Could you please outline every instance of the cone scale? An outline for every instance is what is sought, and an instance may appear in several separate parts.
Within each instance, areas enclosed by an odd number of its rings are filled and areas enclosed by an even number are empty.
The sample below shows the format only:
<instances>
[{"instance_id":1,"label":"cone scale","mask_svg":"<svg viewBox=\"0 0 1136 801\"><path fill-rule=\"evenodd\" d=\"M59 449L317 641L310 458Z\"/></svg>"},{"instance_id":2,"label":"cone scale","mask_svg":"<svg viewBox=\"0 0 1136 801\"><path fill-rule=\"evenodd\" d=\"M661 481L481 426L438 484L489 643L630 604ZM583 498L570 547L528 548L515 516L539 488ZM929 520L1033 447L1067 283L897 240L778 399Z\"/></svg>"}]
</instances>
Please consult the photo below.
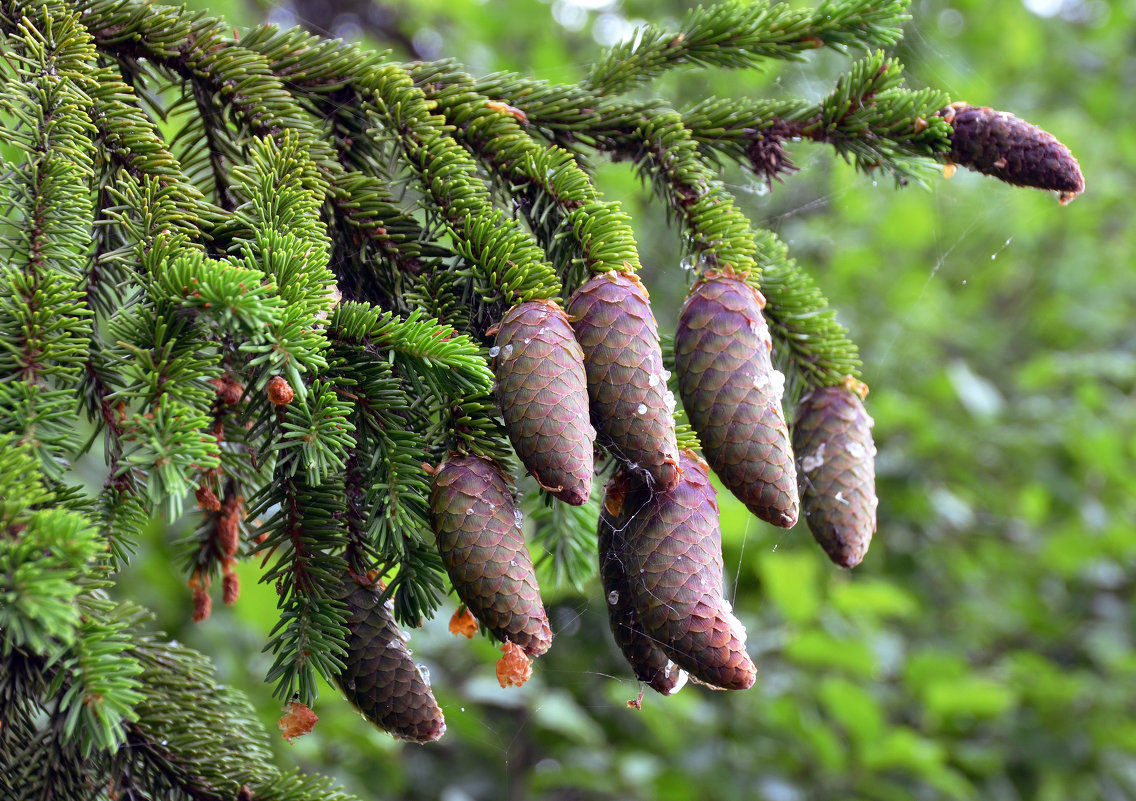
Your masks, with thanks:
<instances>
[{"instance_id":1,"label":"cone scale","mask_svg":"<svg viewBox=\"0 0 1136 801\"><path fill-rule=\"evenodd\" d=\"M446 727L442 712L406 645L406 637L393 620L391 601L380 602L381 591L378 586L365 587L348 580L342 597L347 606L347 627L350 633L345 644L344 668L336 682L346 697L367 719L397 738L423 743L437 740L444 734Z\"/></svg>"},{"instance_id":2,"label":"cone scale","mask_svg":"<svg viewBox=\"0 0 1136 801\"><path fill-rule=\"evenodd\" d=\"M515 506L506 477L494 462L477 456L451 455L434 471L430 501L430 512L439 552L458 596L477 620L499 639L517 644L531 658L548 651L552 637L529 552L523 538L521 513Z\"/></svg>"},{"instance_id":3,"label":"cone scale","mask_svg":"<svg viewBox=\"0 0 1136 801\"><path fill-rule=\"evenodd\" d=\"M756 677L756 669L745 649L745 631L723 596L723 566L716 494L709 481L707 465L692 452L680 452L681 479L668 491L655 493L643 482L632 480L623 500L622 512L628 522L620 528L612 528L613 548L621 556L633 610L644 632L662 652L697 681L719 689L749 689Z\"/></svg>"},{"instance_id":4,"label":"cone scale","mask_svg":"<svg viewBox=\"0 0 1136 801\"><path fill-rule=\"evenodd\" d=\"M720 274L708 276L693 288L682 309L675 338L674 353L679 386L685 410L699 436L706 459L725 486L758 517L780 527L791 528L798 519L798 495L796 473L787 427L781 405L785 377L771 366L771 337L761 312L765 299L743 280Z\"/></svg>"},{"instance_id":5,"label":"cone scale","mask_svg":"<svg viewBox=\"0 0 1136 801\"><path fill-rule=\"evenodd\" d=\"M877 525L874 457L876 451L870 430L874 423L864 408L860 395L847 386L831 386L813 390L800 401L794 423L793 441L798 460L802 506L808 527L833 562L842 567L851 568L860 563L866 554Z\"/></svg>"},{"instance_id":6,"label":"cone scale","mask_svg":"<svg viewBox=\"0 0 1136 801\"><path fill-rule=\"evenodd\" d=\"M587 381L582 352L564 311L552 301L528 301L510 309L499 324L492 353L497 381L497 396L510 440L521 461L542 487L569 504L580 505L587 501L591 491L593 468L593 445L596 433L589 420Z\"/></svg>"},{"instance_id":7,"label":"cone scale","mask_svg":"<svg viewBox=\"0 0 1136 801\"><path fill-rule=\"evenodd\" d=\"M678 480L678 456L673 417L674 399L667 388L657 325L646 290L634 273L609 272L593 278L580 287L569 302L567 310L583 352L588 384L591 418L601 443L631 470L647 476L657 490L669 489Z\"/></svg>"}]
</instances>

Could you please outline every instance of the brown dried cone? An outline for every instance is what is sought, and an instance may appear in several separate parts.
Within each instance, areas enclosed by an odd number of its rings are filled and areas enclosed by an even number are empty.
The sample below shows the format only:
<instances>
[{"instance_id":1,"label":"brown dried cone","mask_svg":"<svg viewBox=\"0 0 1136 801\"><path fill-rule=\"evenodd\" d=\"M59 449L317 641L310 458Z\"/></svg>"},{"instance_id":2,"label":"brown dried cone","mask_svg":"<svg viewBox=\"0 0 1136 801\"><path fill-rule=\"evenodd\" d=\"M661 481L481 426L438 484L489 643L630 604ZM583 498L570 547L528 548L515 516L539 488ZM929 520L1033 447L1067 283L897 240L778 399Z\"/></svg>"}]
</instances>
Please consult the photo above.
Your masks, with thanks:
<instances>
[{"instance_id":1,"label":"brown dried cone","mask_svg":"<svg viewBox=\"0 0 1136 801\"><path fill-rule=\"evenodd\" d=\"M700 439L709 464L722 481L756 516L779 527L790 528L798 521L797 479L788 431L781 405L785 376L772 368L770 334L761 312L765 299L745 281L720 274L711 274L693 288L683 307L675 336L674 353L679 386L684 408Z\"/></svg>"},{"instance_id":2,"label":"brown dried cone","mask_svg":"<svg viewBox=\"0 0 1136 801\"><path fill-rule=\"evenodd\" d=\"M1052 135L1034 125L1011 114L986 107L972 107L965 103L956 103L939 113L952 125L950 160L954 162L1015 185L1035 187L1060 192L1062 202L1067 202L1084 191L1084 178L1076 159L1068 148Z\"/></svg>"},{"instance_id":3,"label":"brown dried cone","mask_svg":"<svg viewBox=\"0 0 1136 801\"><path fill-rule=\"evenodd\" d=\"M498 400L510 439L521 461L542 487L568 503L578 505L585 504L591 493L595 431L589 421L587 384L582 352L563 309L551 301L528 301L510 309L499 324L493 351Z\"/></svg>"},{"instance_id":4,"label":"brown dried cone","mask_svg":"<svg viewBox=\"0 0 1136 801\"><path fill-rule=\"evenodd\" d=\"M630 507L624 503L631 478L627 472L620 470L608 483L598 525L598 545L600 572L611 629L616 643L631 666L636 677L661 694L672 695L686 683L686 675L642 628L632 602L632 594L623 554L615 546L617 539L622 546L625 529L631 518Z\"/></svg>"},{"instance_id":5,"label":"brown dried cone","mask_svg":"<svg viewBox=\"0 0 1136 801\"><path fill-rule=\"evenodd\" d=\"M522 532L522 517L513 500L506 477L494 462L477 456L450 455L434 472L430 500L431 517L439 551L457 594L472 614L498 638L518 645L532 658L548 651L552 636L531 560Z\"/></svg>"},{"instance_id":6,"label":"brown dried cone","mask_svg":"<svg viewBox=\"0 0 1136 801\"><path fill-rule=\"evenodd\" d=\"M610 272L593 278L581 286L569 301L567 311L573 322L577 340L583 349L590 401L591 418L601 442L631 469L648 475L657 489L668 489L678 479L678 459L673 416L674 400L667 387L657 326L645 288L634 273Z\"/></svg>"},{"instance_id":7,"label":"brown dried cone","mask_svg":"<svg viewBox=\"0 0 1136 801\"><path fill-rule=\"evenodd\" d=\"M870 430L874 422L864 408L860 395L847 386L831 386L812 390L800 401L793 428L793 442L799 461L800 490L806 521L816 540L836 564L846 568L855 567L864 558L876 528L875 449Z\"/></svg>"},{"instance_id":8,"label":"brown dried cone","mask_svg":"<svg viewBox=\"0 0 1136 801\"><path fill-rule=\"evenodd\" d=\"M680 452L681 477L673 489L655 494L643 482L633 479L624 497L622 515L629 519L621 531L613 529L614 549L623 556L632 606L645 634L652 638L659 648L694 680L720 689L748 689L755 681L756 669L745 649L745 630L723 595L723 566L716 494L709 480L707 465L692 452Z\"/></svg>"},{"instance_id":9,"label":"brown dried cone","mask_svg":"<svg viewBox=\"0 0 1136 801\"><path fill-rule=\"evenodd\" d=\"M444 717L405 643L406 638L393 619L391 601L380 603L381 590L377 585L365 588L348 579L344 586L343 599L347 606L347 627L350 633L345 644L344 670L337 678L337 683L347 698L368 719L397 738L425 743L439 739L446 730Z\"/></svg>"}]
</instances>

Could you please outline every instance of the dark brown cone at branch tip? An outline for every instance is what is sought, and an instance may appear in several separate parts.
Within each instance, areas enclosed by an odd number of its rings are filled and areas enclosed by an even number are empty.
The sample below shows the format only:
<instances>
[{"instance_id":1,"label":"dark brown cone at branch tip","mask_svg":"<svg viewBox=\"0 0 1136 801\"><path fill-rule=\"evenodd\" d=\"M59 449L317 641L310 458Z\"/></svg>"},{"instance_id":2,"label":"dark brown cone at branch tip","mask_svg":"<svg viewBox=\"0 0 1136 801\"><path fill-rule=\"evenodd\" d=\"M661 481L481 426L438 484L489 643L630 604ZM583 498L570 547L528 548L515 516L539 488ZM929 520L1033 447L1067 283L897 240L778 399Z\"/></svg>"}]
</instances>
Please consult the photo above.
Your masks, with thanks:
<instances>
[{"instance_id":1,"label":"dark brown cone at branch tip","mask_svg":"<svg viewBox=\"0 0 1136 801\"><path fill-rule=\"evenodd\" d=\"M681 475L675 486L668 491L655 493L642 482L633 478L619 514L629 519L622 531L613 529L613 547L622 557L633 609L644 631L664 653L695 680L719 689L748 689L755 681L757 671L745 648L745 630L723 595L723 564L716 494L710 483L706 464L691 452L680 452Z\"/></svg>"},{"instance_id":2,"label":"dark brown cone at branch tip","mask_svg":"<svg viewBox=\"0 0 1136 801\"><path fill-rule=\"evenodd\" d=\"M600 572L610 626L615 641L638 679L663 695L675 694L685 683L686 675L642 628L632 602L631 586L626 570L624 554L616 546L617 540L622 547L626 527L630 520L632 510L624 501L632 479L627 472L620 470L608 483L600 516L597 534Z\"/></svg>"},{"instance_id":3,"label":"dark brown cone at branch tip","mask_svg":"<svg viewBox=\"0 0 1136 801\"><path fill-rule=\"evenodd\" d=\"M866 411L859 395L843 385L818 388L807 394L799 404L793 427L793 442L798 458L801 498L806 521L816 540L837 565L850 569L860 563L866 554L877 524L874 456L876 451L870 431L873 421Z\"/></svg>"},{"instance_id":4,"label":"dark brown cone at branch tip","mask_svg":"<svg viewBox=\"0 0 1136 801\"><path fill-rule=\"evenodd\" d=\"M443 715L406 645L406 638L393 619L391 601L380 603L381 592L378 586L365 587L346 580L342 599L347 605L347 627L350 633L345 644L344 670L337 678L337 683L349 701L373 723L398 738L423 743L437 740L444 734L446 727Z\"/></svg>"},{"instance_id":5,"label":"dark brown cone at branch tip","mask_svg":"<svg viewBox=\"0 0 1136 801\"><path fill-rule=\"evenodd\" d=\"M439 551L457 594L470 612L500 640L513 642L533 658L543 654L551 644L552 634L540 594L531 558L522 534L522 517L515 505L506 478L495 463L482 457L451 455L433 473L430 501L431 517Z\"/></svg>"},{"instance_id":6,"label":"dark brown cone at branch tip","mask_svg":"<svg viewBox=\"0 0 1136 801\"><path fill-rule=\"evenodd\" d=\"M1076 159L1068 148L1052 135L1036 126L1011 114L986 107L973 107L963 103L956 103L938 113L952 125L950 158L953 162L1014 185L1032 187L1059 192L1062 203L1067 203L1085 190L1084 178Z\"/></svg>"},{"instance_id":7,"label":"dark brown cone at branch tip","mask_svg":"<svg viewBox=\"0 0 1136 801\"><path fill-rule=\"evenodd\" d=\"M727 488L758 517L780 527L791 528L798 519L798 499L796 472L788 431L781 404L785 378L771 363L771 337L761 312L765 299L743 280L714 274L694 287L684 304L676 331L674 349L676 370L684 408L700 439L706 459Z\"/></svg>"},{"instance_id":8,"label":"dark brown cone at branch tip","mask_svg":"<svg viewBox=\"0 0 1136 801\"><path fill-rule=\"evenodd\" d=\"M583 350L590 401L591 418L602 444L634 472L647 473L657 490L669 488L678 478L678 454L673 417L674 399L667 387L657 326L646 290L634 273L609 272L591 279L580 287L569 302L567 311L572 319L577 339Z\"/></svg>"},{"instance_id":9,"label":"dark brown cone at branch tip","mask_svg":"<svg viewBox=\"0 0 1136 801\"><path fill-rule=\"evenodd\" d=\"M580 505L588 500L592 487L594 430L589 419L587 383L582 350L562 309L551 301L530 301L515 306L506 313L499 326L493 351L498 400L510 439L520 460L541 486L569 504Z\"/></svg>"}]
</instances>

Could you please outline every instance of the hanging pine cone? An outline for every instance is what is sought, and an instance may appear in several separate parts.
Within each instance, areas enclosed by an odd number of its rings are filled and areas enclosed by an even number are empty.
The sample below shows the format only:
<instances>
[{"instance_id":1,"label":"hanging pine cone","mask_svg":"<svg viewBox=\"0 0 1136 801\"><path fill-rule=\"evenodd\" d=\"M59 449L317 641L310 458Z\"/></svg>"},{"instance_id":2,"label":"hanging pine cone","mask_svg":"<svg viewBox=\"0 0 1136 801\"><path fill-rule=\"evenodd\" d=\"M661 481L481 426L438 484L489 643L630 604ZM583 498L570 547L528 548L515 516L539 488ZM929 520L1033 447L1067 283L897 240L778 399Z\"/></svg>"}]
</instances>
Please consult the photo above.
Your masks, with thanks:
<instances>
[{"instance_id":1,"label":"hanging pine cone","mask_svg":"<svg viewBox=\"0 0 1136 801\"><path fill-rule=\"evenodd\" d=\"M855 567L864 558L876 528L875 449L870 431L873 421L864 408L860 395L849 386L830 386L816 389L806 395L799 403L793 429L793 444L798 457L798 472L805 519L816 540L836 564L846 568Z\"/></svg>"},{"instance_id":2,"label":"hanging pine cone","mask_svg":"<svg viewBox=\"0 0 1136 801\"><path fill-rule=\"evenodd\" d=\"M506 479L499 467L490 460L475 456L451 455L434 471L430 501L431 517L439 551L457 594L473 615L499 639L515 643L532 658L548 651L552 636L531 560L522 532L522 517L515 505Z\"/></svg>"},{"instance_id":3,"label":"hanging pine cone","mask_svg":"<svg viewBox=\"0 0 1136 801\"><path fill-rule=\"evenodd\" d=\"M683 306L675 337L674 354L681 396L688 416L700 438L708 462L725 485L759 518L788 529L796 523L798 512L796 475L787 427L781 405L785 377L771 366L771 337L761 312L765 299L743 280L714 274L694 287Z\"/></svg>"},{"instance_id":4,"label":"hanging pine cone","mask_svg":"<svg viewBox=\"0 0 1136 801\"><path fill-rule=\"evenodd\" d=\"M593 278L580 287L569 302L567 310L584 353L592 421L603 444L632 470L647 474L656 488L662 490L672 487L678 476L678 462L673 415L674 399L667 388L657 327L646 290L634 273L610 272Z\"/></svg>"},{"instance_id":5,"label":"hanging pine cone","mask_svg":"<svg viewBox=\"0 0 1136 801\"><path fill-rule=\"evenodd\" d=\"M973 107L963 103L957 103L939 112L952 126L950 158L952 162L978 171L1014 185L1033 187L1060 192L1064 203L1084 191L1084 178L1078 163L1069 149L1052 135L1034 125L1011 114L986 107Z\"/></svg>"},{"instance_id":6,"label":"hanging pine cone","mask_svg":"<svg viewBox=\"0 0 1136 801\"><path fill-rule=\"evenodd\" d=\"M624 530L631 518L631 507L623 503L632 478L621 469L608 483L597 532L600 571L611 630L616 643L631 666L636 677L661 694L668 695L674 694L685 684L686 675L642 628L633 605L630 584L621 550L624 544Z\"/></svg>"},{"instance_id":7,"label":"hanging pine cone","mask_svg":"<svg viewBox=\"0 0 1136 801\"><path fill-rule=\"evenodd\" d=\"M347 627L350 633L345 644L344 670L337 678L337 683L346 697L368 719L397 738L425 743L439 739L446 730L444 717L405 643L406 637L393 620L391 600L381 604L379 586L363 587L348 579L345 583L343 598L347 606Z\"/></svg>"},{"instance_id":8,"label":"hanging pine cone","mask_svg":"<svg viewBox=\"0 0 1136 801\"><path fill-rule=\"evenodd\" d=\"M563 310L552 301L530 301L514 307L507 312L499 325L493 350L498 399L510 439L519 458L541 486L566 502L575 505L585 504L591 493L595 431L589 421L587 383L582 351Z\"/></svg>"},{"instance_id":9,"label":"hanging pine cone","mask_svg":"<svg viewBox=\"0 0 1136 801\"><path fill-rule=\"evenodd\" d=\"M746 689L753 685L757 671L745 649L745 631L723 596L723 566L716 494L709 481L706 464L694 454L684 450L680 454L681 479L667 492L655 493L641 481L634 481L625 494L620 515L627 519L620 544L617 530L613 538L617 552L622 555L634 611L644 631L670 659L697 681L720 689Z\"/></svg>"}]
</instances>

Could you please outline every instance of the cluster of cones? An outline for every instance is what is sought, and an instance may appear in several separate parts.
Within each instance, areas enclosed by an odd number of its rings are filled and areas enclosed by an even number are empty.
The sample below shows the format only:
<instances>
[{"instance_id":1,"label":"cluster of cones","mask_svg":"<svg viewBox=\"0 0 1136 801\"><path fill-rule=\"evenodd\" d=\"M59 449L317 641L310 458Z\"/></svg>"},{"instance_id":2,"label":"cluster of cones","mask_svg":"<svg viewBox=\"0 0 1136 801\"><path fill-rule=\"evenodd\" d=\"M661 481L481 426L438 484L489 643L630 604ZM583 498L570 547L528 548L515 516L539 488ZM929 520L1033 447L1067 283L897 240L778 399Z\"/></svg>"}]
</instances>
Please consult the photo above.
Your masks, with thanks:
<instances>
[{"instance_id":1,"label":"cluster of cones","mask_svg":"<svg viewBox=\"0 0 1136 801\"><path fill-rule=\"evenodd\" d=\"M765 299L743 278L726 272L704 275L684 304L675 341L675 366L684 408L701 439L705 458L678 447L674 424L675 399L669 389L657 327L646 290L633 273L613 272L594 277L575 292L564 310L551 301L529 301L509 310L496 328L492 357L502 415L517 456L542 487L569 505L585 504L592 491L596 439L619 463L606 488L598 529L599 565L613 636L639 680L665 695L677 691L688 678L718 689L747 689L757 674L745 647L745 631L723 594L723 565L717 502L708 469L757 516L780 527L793 527L803 504L809 527L834 562L848 568L861 562L875 528L874 448L858 382L812 389L799 403L791 441L782 406L784 377L772 367L770 333L761 313ZM498 678L527 677L529 660L548 651L552 638L508 475L492 459L453 453L433 471L430 510L440 555L467 613L505 646ZM375 587L352 586L345 592L351 636L339 685L368 718L398 737L424 742L436 739L446 730L442 714Z\"/></svg>"}]
</instances>

